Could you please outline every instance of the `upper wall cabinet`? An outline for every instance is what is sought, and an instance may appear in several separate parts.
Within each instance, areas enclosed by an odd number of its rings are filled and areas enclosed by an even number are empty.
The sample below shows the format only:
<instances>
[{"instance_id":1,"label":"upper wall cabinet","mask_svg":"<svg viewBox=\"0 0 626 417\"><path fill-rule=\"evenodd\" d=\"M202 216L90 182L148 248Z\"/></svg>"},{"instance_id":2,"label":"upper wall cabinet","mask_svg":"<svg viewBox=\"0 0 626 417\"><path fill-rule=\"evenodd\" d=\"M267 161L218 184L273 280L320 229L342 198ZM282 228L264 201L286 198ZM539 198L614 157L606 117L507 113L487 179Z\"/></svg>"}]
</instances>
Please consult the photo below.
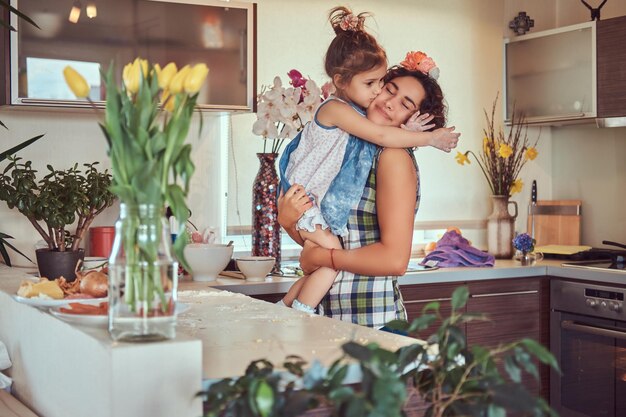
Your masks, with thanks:
<instances>
[{"instance_id":1,"label":"upper wall cabinet","mask_svg":"<svg viewBox=\"0 0 626 417\"><path fill-rule=\"evenodd\" d=\"M15 0L11 3L41 26L36 28L12 16L12 23L18 30L10 34L4 30L0 42L10 46L10 56L4 53L0 75L4 75L9 87L2 91L1 104L74 107L88 106L86 101L76 100L65 84L61 71L67 65L71 65L84 75L91 87L91 100L103 106L105 90L100 76L101 69L106 70L112 62L116 66L118 75L126 63L140 57L161 65L174 61L180 69L186 64L206 63L210 70L208 79L199 95L198 104L202 110L254 111L256 90L255 43L256 4L213 0L117 0L95 1L41 0ZM75 14L70 16L73 7Z\"/></svg>"},{"instance_id":2,"label":"upper wall cabinet","mask_svg":"<svg viewBox=\"0 0 626 417\"><path fill-rule=\"evenodd\" d=\"M505 120L509 123L514 109L525 114L529 123L537 124L558 125L569 123L596 122L600 127L621 126L626 125L626 52L626 16L595 22L590 22L526 35L504 40L505 72Z\"/></svg>"}]
</instances>

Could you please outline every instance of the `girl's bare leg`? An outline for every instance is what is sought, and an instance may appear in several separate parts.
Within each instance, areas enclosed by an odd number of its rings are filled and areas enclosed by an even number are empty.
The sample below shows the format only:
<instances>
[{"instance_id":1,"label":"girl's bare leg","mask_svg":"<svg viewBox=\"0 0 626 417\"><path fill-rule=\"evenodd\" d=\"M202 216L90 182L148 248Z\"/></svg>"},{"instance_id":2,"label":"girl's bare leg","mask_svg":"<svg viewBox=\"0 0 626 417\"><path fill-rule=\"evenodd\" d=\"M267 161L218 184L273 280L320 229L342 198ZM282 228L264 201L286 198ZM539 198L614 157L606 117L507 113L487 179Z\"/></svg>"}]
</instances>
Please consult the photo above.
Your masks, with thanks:
<instances>
[{"instance_id":1,"label":"girl's bare leg","mask_svg":"<svg viewBox=\"0 0 626 417\"><path fill-rule=\"evenodd\" d=\"M304 276L299 279L292 285L287 293L282 300L282 301L286 306L291 307L293 302L297 297L308 276Z\"/></svg>"},{"instance_id":2,"label":"girl's bare leg","mask_svg":"<svg viewBox=\"0 0 626 417\"><path fill-rule=\"evenodd\" d=\"M332 269L324 267L320 268L304 279L298 280L303 282L298 290L296 298L299 303L303 304L311 309L315 309L332 285L338 272ZM323 230L318 226L315 232L300 231L301 236L305 239L309 239L318 245L329 249L333 248L338 249L342 248L338 237L331 233L329 229Z\"/></svg>"}]
</instances>

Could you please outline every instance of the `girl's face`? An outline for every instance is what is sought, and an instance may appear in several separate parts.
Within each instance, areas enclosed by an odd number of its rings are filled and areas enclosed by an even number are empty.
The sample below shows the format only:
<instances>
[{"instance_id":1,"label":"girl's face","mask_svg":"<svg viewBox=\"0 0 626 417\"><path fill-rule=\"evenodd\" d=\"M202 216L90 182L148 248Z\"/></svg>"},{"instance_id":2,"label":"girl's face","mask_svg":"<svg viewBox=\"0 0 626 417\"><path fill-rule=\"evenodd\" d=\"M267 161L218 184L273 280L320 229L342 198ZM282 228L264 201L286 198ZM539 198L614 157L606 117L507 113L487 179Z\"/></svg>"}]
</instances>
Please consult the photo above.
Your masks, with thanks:
<instances>
[{"instance_id":1,"label":"girl's face","mask_svg":"<svg viewBox=\"0 0 626 417\"><path fill-rule=\"evenodd\" d=\"M381 65L370 70L354 75L351 80L347 85L343 85L340 80L336 80L335 84L339 86L338 90L338 94L340 98L350 101L364 109L368 108L370 104L379 94L383 85L383 78L386 74L387 69L385 65Z\"/></svg>"},{"instance_id":2,"label":"girl's face","mask_svg":"<svg viewBox=\"0 0 626 417\"><path fill-rule=\"evenodd\" d=\"M394 78L385 84L381 92L372 102L368 108L367 115L368 119L377 124L382 125L399 127L403 123L405 123L412 114L419 110L420 105L426 94L425 90L421 83L415 78L411 76L404 76Z\"/></svg>"}]
</instances>

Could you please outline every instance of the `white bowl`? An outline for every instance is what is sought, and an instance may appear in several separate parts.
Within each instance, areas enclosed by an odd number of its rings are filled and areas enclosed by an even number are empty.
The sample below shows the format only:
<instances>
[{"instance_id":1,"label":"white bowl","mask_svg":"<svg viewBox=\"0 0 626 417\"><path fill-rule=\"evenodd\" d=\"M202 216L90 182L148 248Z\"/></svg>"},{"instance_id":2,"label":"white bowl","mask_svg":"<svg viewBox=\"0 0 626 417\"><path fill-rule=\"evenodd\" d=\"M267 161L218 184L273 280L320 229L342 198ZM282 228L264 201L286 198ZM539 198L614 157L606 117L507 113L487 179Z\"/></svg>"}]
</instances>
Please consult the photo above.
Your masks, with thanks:
<instances>
[{"instance_id":1,"label":"white bowl","mask_svg":"<svg viewBox=\"0 0 626 417\"><path fill-rule=\"evenodd\" d=\"M184 251L184 255L191 269L191 273L194 281L212 281L216 279L219 273L223 271L228 264L231 258L235 246L223 244L192 243L185 246Z\"/></svg>"},{"instance_id":2,"label":"white bowl","mask_svg":"<svg viewBox=\"0 0 626 417\"><path fill-rule=\"evenodd\" d=\"M236 260L237 266L249 282L250 281L263 281L275 265L275 258L266 256L248 256L239 258Z\"/></svg>"}]
</instances>

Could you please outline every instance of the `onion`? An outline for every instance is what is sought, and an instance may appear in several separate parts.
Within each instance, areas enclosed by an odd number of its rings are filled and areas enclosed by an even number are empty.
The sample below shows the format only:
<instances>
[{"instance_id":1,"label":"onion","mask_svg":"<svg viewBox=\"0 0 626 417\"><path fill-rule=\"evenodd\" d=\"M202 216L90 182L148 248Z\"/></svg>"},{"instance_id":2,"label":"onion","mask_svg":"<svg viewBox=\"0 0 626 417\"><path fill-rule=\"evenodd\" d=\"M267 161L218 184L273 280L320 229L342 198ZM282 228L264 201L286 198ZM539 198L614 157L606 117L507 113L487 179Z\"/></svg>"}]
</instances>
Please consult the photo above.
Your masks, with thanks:
<instances>
[{"instance_id":1,"label":"onion","mask_svg":"<svg viewBox=\"0 0 626 417\"><path fill-rule=\"evenodd\" d=\"M80 284L80 292L84 294L90 295L96 298L106 297L108 292L108 276L100 271L91 271L82 278Z\"/></svg>"}]
</instances>

